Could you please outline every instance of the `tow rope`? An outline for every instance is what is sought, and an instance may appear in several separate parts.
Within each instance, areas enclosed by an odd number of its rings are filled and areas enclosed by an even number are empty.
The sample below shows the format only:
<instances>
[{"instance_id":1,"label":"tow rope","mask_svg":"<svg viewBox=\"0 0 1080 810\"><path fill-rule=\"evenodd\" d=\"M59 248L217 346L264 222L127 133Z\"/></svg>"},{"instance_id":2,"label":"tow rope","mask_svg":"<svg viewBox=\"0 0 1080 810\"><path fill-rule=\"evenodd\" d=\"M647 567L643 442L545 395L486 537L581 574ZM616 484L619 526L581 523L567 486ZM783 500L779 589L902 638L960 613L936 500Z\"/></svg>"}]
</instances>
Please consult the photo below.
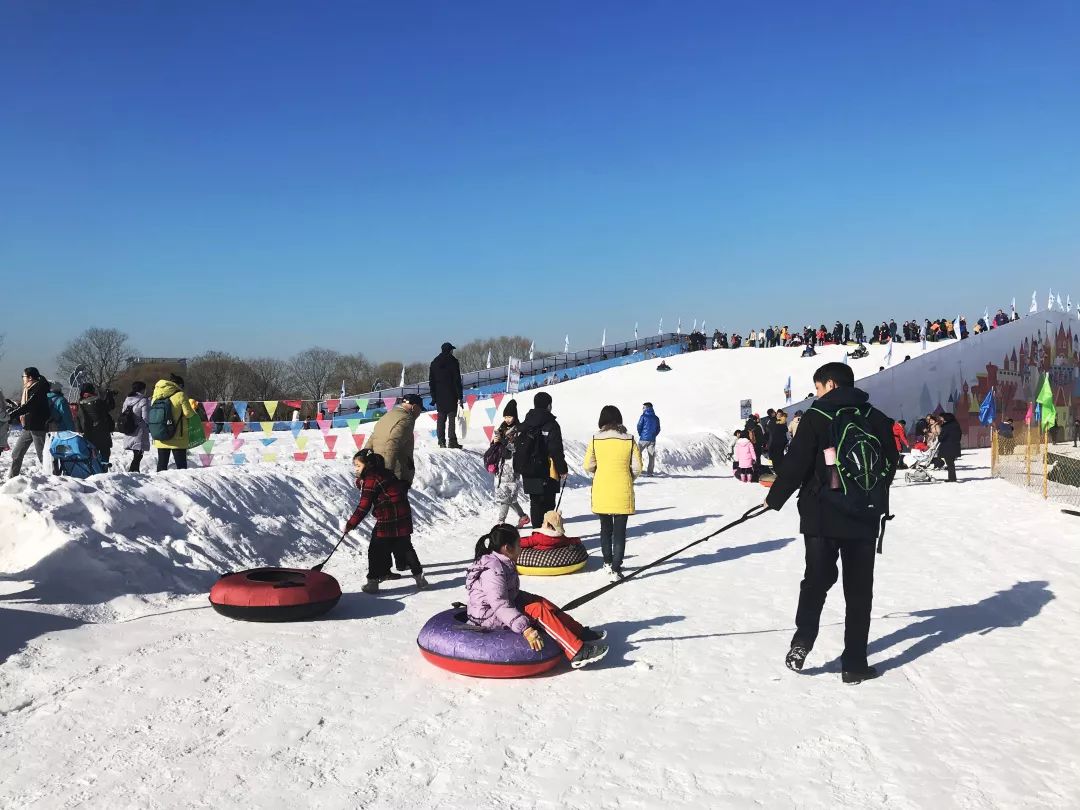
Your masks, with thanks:
<instances>
[{"instance_id":1,"label":"tow rope","mask_svg":"<svg viewBox=\"0 0 1080 810\"><path fill-rule=\"evenodd\" d=\"M606 593L617 586L629 581L640 574L670 559L695 546L707 541L732 528L767 512L770 508L763 503L750 509L739 518L706 536L664 556L636 570L621 580L618 580L575 599L563 606L562 610L569 611L581 606Z\"/></svg>"}]
</instances>

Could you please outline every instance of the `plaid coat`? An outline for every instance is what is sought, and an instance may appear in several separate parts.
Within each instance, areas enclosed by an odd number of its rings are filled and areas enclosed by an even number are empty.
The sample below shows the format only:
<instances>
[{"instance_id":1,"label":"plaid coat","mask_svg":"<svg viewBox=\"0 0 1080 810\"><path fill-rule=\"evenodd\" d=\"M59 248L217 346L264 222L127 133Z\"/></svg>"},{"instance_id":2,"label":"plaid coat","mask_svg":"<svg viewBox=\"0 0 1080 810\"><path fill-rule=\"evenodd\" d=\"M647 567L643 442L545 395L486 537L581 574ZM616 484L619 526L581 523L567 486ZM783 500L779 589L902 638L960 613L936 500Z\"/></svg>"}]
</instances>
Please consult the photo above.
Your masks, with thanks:
<instances>
[{"instance_id":1,"label":"plaid coat","mask_svg":"<svg viewBox=\"0 0 1080 810\"><path fill-rule=\"evenodd\" d=\"M363 477L355 482L361 493L359 504L347 523L347 531L353 531L373 510L376 522L372 534L372 538L393 538L410 536L412 532L412 518L407 485L385 470L373 471L365 471Z\"/></svg>"}]
</instances>

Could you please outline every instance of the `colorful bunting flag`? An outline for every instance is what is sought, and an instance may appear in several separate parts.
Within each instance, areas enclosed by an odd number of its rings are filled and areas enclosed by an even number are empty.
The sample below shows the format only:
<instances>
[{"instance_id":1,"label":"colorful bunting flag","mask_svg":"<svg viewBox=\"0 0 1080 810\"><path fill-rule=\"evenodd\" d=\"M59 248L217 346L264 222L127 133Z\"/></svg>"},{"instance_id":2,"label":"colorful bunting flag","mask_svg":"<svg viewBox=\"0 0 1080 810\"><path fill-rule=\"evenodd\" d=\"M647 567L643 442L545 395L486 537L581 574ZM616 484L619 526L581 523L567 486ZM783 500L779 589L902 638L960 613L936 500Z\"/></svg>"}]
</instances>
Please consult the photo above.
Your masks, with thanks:
<instances>
[{"instance_id":1,"label":"colorful bunting flag","mask_svg":"<svg viewBox=\"0 0 1080 810\"><path fill-rule=\"evenodd\" d=\"M303 423L299 421L291 423L291 431L294 438L298 437L303 428Z\"/></svg>"},{"instance_id":2,"label":"colorful bunting flag","mask_svg":"<svg viewBox=\"0 0 1080 810\"><path fill-rule=\"evenodd\" d=\"M493 439L494 429L496 429L492 426L484 426L484 431L487 438L490 443Z\"/></svg>"},{"instance_id":3,"label":"colorful bunting flag","mask_svg":"<svg viewBox=\"0 0 1080 810\"><path fill-rule=\"evenodd\" d=\"M216 411L219 403L216 401L205 401L201 403L207 420L211 420L215 411Z\"/></svg>"},{"instance_id":4,"label":"colorful bunting flag","mask_svg":"<svg viewBox=\"0 0 1080 810\"><path fill-rule=\"evenodd\" d=\"M284 400L280 402L287 407L293 410L300 410L302 406L302 400Z\"/></svg>"},{"instance_id":5,"label":"colorful bunting flag","mask_svg":"<svg viewBox=\"0 0 1080 810\"><path fill-rule=\"evenodd\" d=\"M245 430L245 422L231 422L230 425L231 432L234 438L235 438L241 433Z\"/></svg>"},{"instance_id":6,"label":"colorful bunting flag","mask_svg":"<svg viewBox=\"0 0 1080 810\"><path fill-rule=\"evenodd\" d=\"M297 437L295 443L297 448L302 451L306 449L309 439L308 437Z\"/></svg>"},{"instance_id":7,"label":"colorful bunting flag","mask_svg":"<svg viewBox=\"0 0 1080 810\"><path fill-rule=\"evenodd\" d=\"M268 436L273 432L274 423L269 421L265 421L259 423L264 433Z\"/></svg>"},{"instance_id":8,"label":"colorful bunting flag","mask_svg":"<svg viewBox=\"0 0 1080 810\"><path fill-rule=\"evenodd\" d=\"M276 462L277 458L277 453L270 452L272 453L264 453L262 456L262 461L265 463L271 463Z\"/></svg>"},{"instance_id":9,"label":"colorful bunting flag","mask_svg":"<svg viewBox=\"0 0 1080 810\"><path fill-rule=\"evenodd\" d=\"M279 404L278 401L272 401L268 400L263 402L265 408L269 417L273 419Z\"/></svg>"},{"instance_id":10,"label":"colorful bunting flag","mask_svg":"<svg viewBox=\"0 0 1080 810\"><path fill-rule=\"evenodd\" d=\"M323 456L325 460L331 460L336 459L336 452L330 451L324 451Z\"/></svg>"},{"instance_id":11,"label":"colorful bunting flag","mask_svg":"<svg viewBox=\"0 0 1080 810\"><path fill-rule=\"evenodd\" d=\"M278 440L275 438L262 438L260 440L263 445L268 447Z\"/></svg>"},{"instance_id":12,"label":"colorful bunting flag","mask_svg":"<svg viewBox=\"0 0 1080 810\"><path fill-rule=\"evenodd\" d=\"M213 461L213 456L207 453L208 454L201 454L199 457L203 467L210 467Z\"/></svg>"},{"instance_id":13,"label":"colorful bunting flag","mask_svg":"<svg viewBox=\"0 0 1080 810\"><path fill-rule=\"evenodd\" d=\"M208 437L212 435L214 431L214 423L208 422L203 423L204 435Z\"/></svg>"},{"instance_id":14,"label":"colorful bunting flag","mask_svg":"<svg viewBox=\"0 0 1080 810\"><path fill-rule=\"evenodd\" d=\"M490 421L494 422L496 418L497 412L497 408L487 408L486 412Z\"/></svg>"},{"instance_id":15,"label":"colorful bunting flag","mask_svg":"<svg viewBox=\"0 0 1080 810\"><path fill-rule=\"evenodd\" d=\"M317 419L316 421L319 428L323 433L324 435L331 429L332 425L332 421L324 419Z\"/></svg>"},{"instance_id":16,"label":"colorful bunting flag","mask_svg":"<svg viewBox=\"0 0 1080 810\"><path fill-rule=\"evenodd\" d=\"M364 443L366 436L365 434L353 434L352 438L358 451L359 450L363 449Z\"/></svg>"},{"instance_id":17,"label":"colorful bunting flag","mask_svg":"<svg viewBox=\"0 0 1080 810\"><path fill-rule=\"evenodd\" d=\"M492 396L494 401L496 410L500 408L501 404L505 397L505 393L496 393Z\"/></svg>"},{"instance_id":18,"label":"colorful bunting flag","mask_svg":"<svg viewBox=\"0 0 1080 810\"><path fill-rule=\"evenodd\" d=\"M236 453L232 455L234 465L241 465L246 463L246 455L242 453Z\"/></svg>"},{"instance_id":19,"label":"colorful bunting flag","mask_svg":"<svg viewBox=\"0 0 1080 810\"><path fill-rule=\"evenodd\" d=\"M358 430L361 423L361 419L357 418L350 418L346 420L350 432L354 433Z\"/></svg>"},{"instance_id":20,"label":"colorful bunting flag","mask_svg":"<svg viewBox=\"0 0 1080 810\"><path fill-rule=\"evenodd\" d=\"M328 412L332 414L337 412L339 408L340 404L340 399L330 399L326 401L326 408Z\"/></svg>"},{"instance_id":21,"label":"colorful bunting flag","mask_svg":"<svg viewBox=\"0 0 1080 810\"><path fill-rule=\"evenodd\" d=\"M328 449L333 450L335 449L336 442L338 438L336 435L328 434L324 436L325 443Z\"/></svg>"},{"instance_id":22,"label":"colorful bunting flag","mask_svg":"<svg viewBox=\"0 0 1080 810\"><path fill-rule=\"evenodd\" d=\"M466 404L467 408L471 410L474 405L478 399L478 396L474 394L470 394L466 396Z\"/></svg>"},{"instance_id":23,"label":"colorful bunting flag","mask_svg":"<svg viewBox=\"0 0 1080 810\"><path fill-rule=\"evenodd\" d=\"M240 418L241 422L247 422L246 418L248 407L248 403L245 401L233 401L233 406L237 414Z\"/></svg>"},{"instance_id":24,"label":"colorful bunting flag","mask_svg":"<svg viewBox=\"0 0 1080 810\"><path fill-rule=\"evenodd\" d=\"M369 398L358 398L354 400L354 404L358 411L366 413L368 409L369 402Z\"/></svg>"},{"instance_id":25,"label":"colorful bunting flag","mask_svg":"<svg viewBox=\"0 0 1080 810\"><path fill-rule=\"evenodd\" d=\"M388 411L393 408L397 401L397 397L384 397L383 400L385 409Z\"/></svg>"},{"instance_id":26,"label":"colorful bunting flag","mask_svg":"<svg viewBox=\"0 0 1080 810\"><path fill-rule=\"evenodd\" d=\"M215 444L213 440L207 440L202 446L203 450L208 454L213 452L214 444Z\"/></svg>"},{"instance_id":27,"label":"colorful bunting flag","mask_svg":"<svg viewBox=\"0 0 1080 810\"><path fill-rule=\"evenodd\" d=\"M234 438L232 442L232 451L235 452L240 451L243 447L245 443L244 440L238 438Z\"/></svg>"},{"instance_id":28,"label":"colorful bunting flag","mask_svg":"<svg viewBox=\"0 0 1080 810\"><path fill-rule=\"evenodd\" d=\"M295 452L293 455L294 460L300 462L306 461L308 454L307 452Z\"/></svg>"}]
</instances>

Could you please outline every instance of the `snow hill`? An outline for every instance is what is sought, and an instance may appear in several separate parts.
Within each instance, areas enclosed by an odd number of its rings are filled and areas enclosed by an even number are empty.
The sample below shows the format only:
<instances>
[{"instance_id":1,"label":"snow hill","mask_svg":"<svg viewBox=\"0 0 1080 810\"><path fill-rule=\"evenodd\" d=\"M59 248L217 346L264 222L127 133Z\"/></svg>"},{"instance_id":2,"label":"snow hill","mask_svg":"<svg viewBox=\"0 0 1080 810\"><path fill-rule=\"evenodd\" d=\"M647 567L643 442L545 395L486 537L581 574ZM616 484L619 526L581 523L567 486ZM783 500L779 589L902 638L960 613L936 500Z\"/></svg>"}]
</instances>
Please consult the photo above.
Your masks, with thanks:
<instances>
[{"instance_id":1,"label":"snow hill","mask_svg":"<svg viewBox=\"0 0 1080 810\"><path fill-rule=\"evenodd\" d=\"M464 452L438 451L422 433L413 503L418 519L416 544L434 587L416 594L407 580L375 598L359 593L365 570L362 539L341 550L326 569L340 579L346 596L324 620L285 626L231 622L208 610L204 593L221 571L262 564L314 565L327 553L356 497L345 459L221 466L158 474L110 474L82 482L31 474L0 489L0 807L513 807L1075 807L1080 801L1075 735L1080 716L1074 696L1080 668L1066 652L1079 642L1076 522L999 480L989 480L985 452L964 454L960 485L896 485L886 553L878 561L871 659L885 670L880 681L842 688L835 659L842 645L843 604L839 584L826 607L821 636L802 676L783 669L803 560L794 506L747 523L610 592L576 612L582 622L607 628L613 652L599 667L524 681L473 681L432 668L416 653L415 634L430 615L463 596L462 575L476 538L492 524L491 480L479 463L490 404L476 403ZM752 399L757 412L780 405L789 373L795 398L809 390L812 370L840 349L826 349L813 361L781 349L697 353L672 358L670 373L641 363L550 388L575 470L562 509L593 555L585 573L523 582L560 603L600 586L597 530L580 458L601 406L616 403L632 425L644 400L654 401L663 422L659 478L641 480L629 533L627 567L637 567L716 529L761 501L763 489L733 481L717 436L739 425L739 399ZM877 371L881 348L856 373Z\"/></svg>"}]
</instances>

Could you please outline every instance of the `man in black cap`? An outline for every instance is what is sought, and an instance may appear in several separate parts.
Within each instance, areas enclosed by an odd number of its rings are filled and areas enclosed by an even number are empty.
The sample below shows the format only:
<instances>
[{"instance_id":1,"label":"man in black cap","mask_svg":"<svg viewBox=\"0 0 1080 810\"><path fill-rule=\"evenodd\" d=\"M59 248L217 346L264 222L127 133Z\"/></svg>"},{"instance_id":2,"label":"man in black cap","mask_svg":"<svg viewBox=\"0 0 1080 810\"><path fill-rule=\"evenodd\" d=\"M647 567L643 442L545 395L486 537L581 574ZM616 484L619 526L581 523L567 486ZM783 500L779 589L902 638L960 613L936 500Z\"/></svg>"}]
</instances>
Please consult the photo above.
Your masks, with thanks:
<instances>
[{"instance_id":1,"label":"man in black cap","mask_svg":"<svg viewBox=\"0 0 1080 810\"><path fill-rule=\"evenodd\" d=\"M437 425L438 443L440 447L447 447L446 428L449 421L449 448L460 449L456 434L456 419L458 406L463 405L463 389L459 362L452 353L455 348L450 342L444 342L441 347L441 352L431 363L429 371L429 394L438 414Z\"/></svg>"}]
</instances>

